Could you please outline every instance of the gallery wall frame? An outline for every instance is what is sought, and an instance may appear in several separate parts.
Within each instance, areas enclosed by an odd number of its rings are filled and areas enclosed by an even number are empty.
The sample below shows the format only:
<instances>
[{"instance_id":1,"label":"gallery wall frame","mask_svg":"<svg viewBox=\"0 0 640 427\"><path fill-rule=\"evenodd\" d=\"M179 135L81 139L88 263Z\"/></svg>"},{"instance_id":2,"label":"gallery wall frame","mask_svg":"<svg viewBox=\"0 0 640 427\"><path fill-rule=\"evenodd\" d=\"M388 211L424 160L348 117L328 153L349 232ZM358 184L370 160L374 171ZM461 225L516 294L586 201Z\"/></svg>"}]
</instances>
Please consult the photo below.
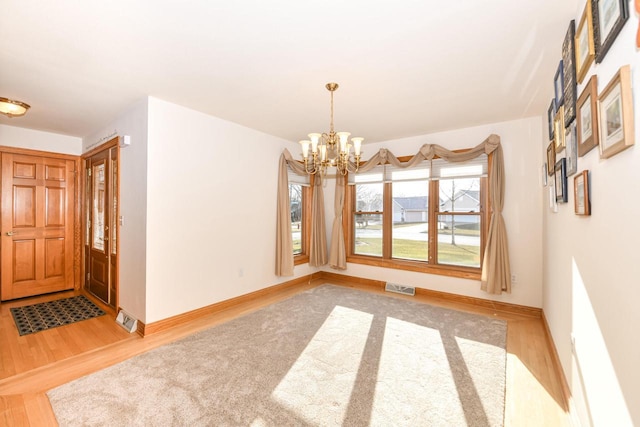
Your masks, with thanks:
<instances>
[{"instance_id":1,"label":"gallery wall frame","mask_svg":"<svg viewBox=\"0 0 640 427\"><path fill-rule=\"evenodd\" d=\"M563 81L563 95L564 117L564 126L567 127L574 121L576 114L575 108L577 95L577 85L575 61L575 20L571 20L564 39L562 47Z\"/></svg>"},{"instance_id":2,"label":"gallery wall frame","mask_svg":"<svg viewBox=\"0 0 640 427\"><path fill-rule=\"evenodd\" d=\"M556 111L563 105L564 99L564 84L563 67L563 63L561 59L557 68L554 78L554 87L555 99Z\"/></svg>"},{"instance_id":3,"label":"gallery wall frame","mask_svg":"<svg viewBox=\"0 0 640 427\"><path fill-rule=\"evenodd\" d=\"M548 145L547 150L547 164L546 162L548 174L549 176L553 176L554 174L555 167L556 161L556 157L555 144L553 141Z\"/></svg>"},{"instance_id":4,"label":"gallery wall frame","mask_svg":"<svg viewBox=\"0 0 640 427\"><path fill-rule=\"evenodd\" d=\"M598 98L597 93L597 75L592 75L586 84L577 102L577 129L576 131L577 135L578 153L581 158L599 144Z\"/></svg>"},{"instance_id":5,"label":"gallery wall frame","mask_svg":"<svg viewBox=\"0 0 640 427\"><path fill-rule=\"evenodd\" d=\"M635 144L633 109L630 66L626 65L621 67L598 97L598 108L600 135L599 145L601 158L609 158L630 147Z\"/></svg>"},{"instance_id":6,"label":"gallery wall frame","mask_svg":"<svg viewBox=\"0 0 640 427\"><path fill-rule=\"evenodd\" d=\"M563 151L565 147L564 136L564 106L560 106L556 113L554 121L554 137L555 147L556 153Z\"/></svg>"},{"instance_id":7,"label":"gallery wall frame","mask_svg":"<svg viewBox=\"0 0 640 427\"><path fill-rule=\"evenodd\" d=\"M595 58L595 50L593 32L593 22L591 5L591 1L587 1L575 34L575 60L577 79L578 83L582 83L589 69Z\"/></svg>"},{"instance_id":8,"label":"gallery wall frame","mask_svg":"<svg viewBox=\"0 0 640 427\"><path fill-rule=\"evenodd\" d=\"M556 111L556 106L555 99L552 99L550 105L548 109L548 123L549 139L552 140L554 139L554 122Z\"/></svg>"},{"instance_id":9,"label":"gallery wall frame","mask_svg":"<svg viewBox=\"0 0 640 427\"><path fill-rule=\"evenodd\" d=\"M629 17L628 0L591 0L591 4L593 17L593 27L595 54L595 59L596 63L601 63L628 19Z\"/></svg>"},{"instance_id":10,"label":"gallery wall frame","mask_svg":"<svg viewBox=\"0 0 640 427\"><path fill-rule=\"evenodd\" d=\"M567 188L566 163L566 158L561 158L555 165L555 180L556 202L559 203L565 203L568 201Z\"/></svg>"},{"instance_id":11,"label":"gallery wall frame","mask_svg":"<svg viewBox=\"0 0 640 427\"><path fill-rule=\"evenodd\" d=\"M584 215L586 216L591 215L591 207L589 185L589 170L585 170L574 176L574 211L576 215Z\"/></svg>"},{"instance_id":12,"label":"gallery wall frame","mask_svg":"<svg viewBox=\"0 0 640 427\"><path fill-rule=\"evenodd\" d=\"M566 162L566 173L567 177L573 176L577 171L578 152L577 146L576 123L572 123L570 126L565 129L565 144L566 150L565 154Z\"/></svg>"}]
</instances>

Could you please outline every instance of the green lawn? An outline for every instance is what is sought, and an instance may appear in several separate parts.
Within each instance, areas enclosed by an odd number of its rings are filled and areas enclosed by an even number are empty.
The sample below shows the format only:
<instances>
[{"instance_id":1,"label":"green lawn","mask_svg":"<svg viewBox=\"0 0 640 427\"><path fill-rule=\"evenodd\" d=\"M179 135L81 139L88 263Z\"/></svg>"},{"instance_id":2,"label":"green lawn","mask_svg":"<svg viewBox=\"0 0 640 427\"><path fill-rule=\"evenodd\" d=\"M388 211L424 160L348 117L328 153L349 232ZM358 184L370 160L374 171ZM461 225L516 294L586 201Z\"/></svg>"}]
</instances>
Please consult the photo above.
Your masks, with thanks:
<instances>
[{"instance_id":1,"label":"green lawn","mask_svg":"<svg viewBox=\"0 0 640 427\"><path fill-rule=\"evenodd\" d=\"M443 243L439 243L439 263L475 267L480 267L480 259L479 248L475 246L463 245L454 245ZM425 261L427 258L427 248L424 242L414 240L394 239L393 252L394 258L400 258ZM357 238L356 253L363 255L381 256L382 250L382 243L380 238Z\"/></svg>"}]
</instances>

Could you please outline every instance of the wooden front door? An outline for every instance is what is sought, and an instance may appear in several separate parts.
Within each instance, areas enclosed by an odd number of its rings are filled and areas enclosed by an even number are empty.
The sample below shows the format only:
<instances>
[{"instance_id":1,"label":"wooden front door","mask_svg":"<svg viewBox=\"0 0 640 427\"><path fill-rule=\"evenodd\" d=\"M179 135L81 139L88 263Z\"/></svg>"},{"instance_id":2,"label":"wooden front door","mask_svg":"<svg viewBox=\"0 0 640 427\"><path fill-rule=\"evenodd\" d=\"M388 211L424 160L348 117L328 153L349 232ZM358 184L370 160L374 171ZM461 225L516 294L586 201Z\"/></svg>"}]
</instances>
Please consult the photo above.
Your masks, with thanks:
<instances>
[{"instance_id":1,"label":"wooden front door","mask_svg":"<svg viewBox=\"0 0 640 427\"><path fill-rule=\"evenodd\" d=\"M86 225L85 254L86 288L93 294L112 307L117 307L117 255L116 251L117 225L117 171L118 147L113 147L99 152L93 155L85 160L86 184L86 211L87 221Z\"/></svg>"},{"instance_id":2,"label":"wooden front door","mask_svg":"<svg viewBox=\"0 0 640 427\"><path fill-rule=\"evenodd\" d=\"M2 159L2 222L0 276L1 300L7 300L70 289L74 288L74 224L75 162L71 160L2 152Z\"/></svg>"}]
</instances>

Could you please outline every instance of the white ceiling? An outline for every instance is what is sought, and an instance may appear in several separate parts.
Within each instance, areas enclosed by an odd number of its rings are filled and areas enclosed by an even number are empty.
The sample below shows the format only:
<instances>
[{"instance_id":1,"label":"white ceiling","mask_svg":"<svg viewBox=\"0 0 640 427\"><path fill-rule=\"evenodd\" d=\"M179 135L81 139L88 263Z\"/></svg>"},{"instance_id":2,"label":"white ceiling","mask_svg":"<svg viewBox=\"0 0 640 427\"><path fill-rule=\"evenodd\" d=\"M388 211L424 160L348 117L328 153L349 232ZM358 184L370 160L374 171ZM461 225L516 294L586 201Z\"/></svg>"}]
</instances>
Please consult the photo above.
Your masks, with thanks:
<instances>
[{"instance_id":1,"label":"white ceiling","mask_svg":"<svg viewBox=\"0 0 640 427\"><path fill-rule=\"evenodd\" d=\"M0 123L82 137L103 128L139 98L150 95L293 141L305 138L307 133L329 131L329 93L323 85L333 80L341 85L335 96L335 129L349 131L371 142L544 114L550 101L553 77L561 54L562 42L570 20L576 13L578 0L273 0L111 1L81 0L32 1L0 0L0 96L21 100L33 106L23 118L0 117Z\"/></svg>"}]
</instances>

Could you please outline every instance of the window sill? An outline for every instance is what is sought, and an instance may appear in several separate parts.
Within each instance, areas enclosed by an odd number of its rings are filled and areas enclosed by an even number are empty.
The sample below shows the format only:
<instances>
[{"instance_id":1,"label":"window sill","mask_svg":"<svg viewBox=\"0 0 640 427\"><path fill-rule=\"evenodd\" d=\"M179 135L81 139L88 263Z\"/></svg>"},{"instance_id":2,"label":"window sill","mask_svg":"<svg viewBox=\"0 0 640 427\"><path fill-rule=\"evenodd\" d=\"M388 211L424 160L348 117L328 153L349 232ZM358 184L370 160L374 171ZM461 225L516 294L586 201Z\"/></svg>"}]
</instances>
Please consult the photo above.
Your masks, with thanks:
<instances>
[{"instance_id":1,"label":"window sill","mask_svg":"<svg viewBox=\"0 0 640 427\"><path fill-rule=\"evenodd\" d=\"M294 255L294 266L297 265L304 264L309 262L309 255L303 254L299 254L301 255Z\"/></svg>"},{"instance_id":2,"label":"window sill","mask_svg":"<svg viewBox=\"0 0 640 427\"><path fill-rule=\"evenodd\" d=\"M477 268L455 266L439 265L435 266L420 262L406 260L392 259L394 260L357 255L352 255L347 257L347 262L352 263L395 269L447 276L475 280L481 280L481 269Z\"/></svg>"}]
</instances>

